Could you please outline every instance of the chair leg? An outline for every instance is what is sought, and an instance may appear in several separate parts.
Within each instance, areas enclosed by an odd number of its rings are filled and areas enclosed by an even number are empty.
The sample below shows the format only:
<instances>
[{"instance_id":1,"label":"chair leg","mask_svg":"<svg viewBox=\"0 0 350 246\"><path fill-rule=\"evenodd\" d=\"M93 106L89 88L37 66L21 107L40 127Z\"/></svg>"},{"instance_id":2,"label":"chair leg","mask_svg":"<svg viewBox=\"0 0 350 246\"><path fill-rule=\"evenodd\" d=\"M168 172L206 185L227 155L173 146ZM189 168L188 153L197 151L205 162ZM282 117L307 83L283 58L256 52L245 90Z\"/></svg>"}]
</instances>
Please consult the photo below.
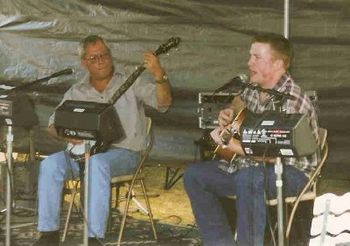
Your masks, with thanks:
<instances>
[{"instance_id":1,"label":"chair leg","mask_svg":"<svg viewBox=\"0 0 350 246\"><path fill-rule=\"evenodd\" d=\"M116 188L115 187L111 187L110 199L109 200L110 207L108 217L107 226L107 230L109 233L112 229L112 215L113 211L112 211L115 207L115 203L111 203L113 202L112 199L113 194Z\"/></svg>"},{"instance_id":2,"label":"chair leg","mask_svg":"<svg viewBox=\"0 0 350 246\"><path fill-rule=\"evenodd\" d=\"M143 179L140 180L140 181L144 196L148 212L148 216L152 227L154 238L157 242L158 239L156 230L155 225L153 218L153 216L150 205L148 197L146 190L146 188Z\"/></svg>"},{"instance_id":3,"label":"chair leg","mask_svg":"<svg viewBox=\"0 0 350 246\"><path fill-rule=\"evenodd\" d=\"M117 210L119 206L119 200L120 186L113 186L111 190L110 203L111 206L110 207L108 219L107 226L107 231L111 232L112 231L113 221L113 209ZM113 193L115 197L115 201L113 203L112 197Z\"/></svg>"},{"instance_id":4,"label":"chair leg","mask_svg":"<svg viewBox=\"0 0 350 246\"><path fill-rule=\"evenodd\" d=\"M119 232L117 245L119 246L121 245L121 241L123 234L126 222L126 219L130 203L132 197L132 193L131 191L132 185L131 187L130 185L128 194L127 196L124 210Z\"/></svg>"},{"instance_id":5,"label":"chair leg","mask_svg":"<svg viewBox=\"0 0 350 246\"><path fill-rule=\"evenodd\" d=\"M66 222L65 220L65 225L62 237L61 242L64 242L66 238L70 221L72 211L74 203L75 198L77 194L77 188L78 182L75 187L73 189L71 193L72 198L71 199L68 210L67 215Z\"/></svg>"}]
</instances>

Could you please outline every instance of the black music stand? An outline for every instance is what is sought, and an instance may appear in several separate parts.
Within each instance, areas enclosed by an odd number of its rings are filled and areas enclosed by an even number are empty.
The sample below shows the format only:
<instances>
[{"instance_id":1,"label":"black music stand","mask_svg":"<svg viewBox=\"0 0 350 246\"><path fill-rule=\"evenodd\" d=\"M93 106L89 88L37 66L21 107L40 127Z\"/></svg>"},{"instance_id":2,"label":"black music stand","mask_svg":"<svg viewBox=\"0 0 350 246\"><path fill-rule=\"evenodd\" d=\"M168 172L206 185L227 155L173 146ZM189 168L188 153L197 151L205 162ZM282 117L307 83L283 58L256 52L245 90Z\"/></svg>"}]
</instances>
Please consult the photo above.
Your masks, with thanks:
<instances>
[{"instance_id":1,"label":"black music stand","mask_svg":"<svg viewBox=\"0 0 350 246\"><path fill-rule=\"evenodd\" d=\"M4 92L0 99L0 125L7 126L7 151L6 149L7 157L7 164L8 168L7 175L7 183L6 206L6 234L5 245L10 246L11 228L11 211L13 206L11 193L13 184L12 179L12 163L13 141L14 138L13 133L13 126L20 126L28 129L38 124L38 119L36 113L35 115L34 107L29 97L21 92L28 89L32 86L48 80L55 77L72 73L73 69L66 69L46 77L22 84L9 90ZM34 143L30 139L30 148L31 160L34 160L34 149L32 145ZM32 223L20 225L20 227L33 225ZM32 132L30 132L30 137L32 137Z\"/></svg>"},{"instance_id":2,"label":"black music stand","mask_svg":"<svg viewBox=\"0 0 350 246\"><path fill-rule=\"evenodd\" d=\"M278 234L278 241L280 246L284 244L283 211L283 201L282 190L283 182L282 178L283 170L283 166L281 161L281 157L292 157L307 156L313 154L317 149L317 144L310 127L308 117L302 114L287 114L275 111L265 111L262 115L247 116L240 128L241 143L246 155L257 156L275 157L276 159L274 167L276 176L277 204Z\"/></svg>"},{"instance_id":3,"label":"black music stand","mask_svg":"<svg viewBox=\"0 0 350 246\"><path fill-rule=\"evenodd\" d=\"M16 207L12 197L13 179L12 155L13 151L13 139L14 141L13 128L15 126L19 126L29 128L38 123L38 120L33 108L29 100L25 95L21 95L21 97L17 97L16 95L11 95L7 97L7 100L0 100L1 105L4 106L0 116L0 125L6 126L7 128L6 140L7 144L6 150L7 162L7 169L6 182L7 186L6 193L6 234L5 245L10 246L11 230L11 218L12 208ZM16 227L20 227L29 226L34 223L28 223ZM30 146L31 153L33 150L33 146ZM31 140L30 145L33 144ZM5 210L1 211L5 213ZM33 157L31 155L31 160Z\"/></svg>"},{"instance_id":4,"label":"black music stand","mask_svg":"<svg viewBox=\"0 0 350 246\"><path fill-rule=\"evenodd\" d=\"M84 140L85 151L84 154L85 158L84 189L84 236L83 240L85 246L88 246L88 202L89 182L90 156L96 152L104 152L112 142L123 139L125 135L124 129L123 129L118 115L113 106L109 104L84 101L67 100L55 110L55 127L59 136L64 137L81 139ZM90 146L92 141L96 143L94 146ZM101 147L98 143L102 143ZM98 145L100 149L96 149Z\"/></svg>"},{"instance_id":5,"label":"black music stand","mask_svg":"<svg viewBox=\"0 0 350 246\"><path fill-rule=\"evenodd\" d=\"M6 160L7 165L6 184L6 208L0 212L6 212L6 219L5 228L6 226L5 235L5 246L9 246L11 242L11 229L14 228L11 224L11 215L14 209L18 208L22 209L26 209L32 211L32 209L23 207L17 207L12 195L14 182L13 179L13 164L12 160L13 148L13 142L14 138L12 120L10 119L6 119L7 132L6 135ZM15 228L30 226L36 223L23 223L25 224L16 225ZM33 147L34 146L30 146L31 153L30 152L31 159L35 157L32 155ZM30 145L33 143L30 141Z\"/></svg>"}]
</instances>

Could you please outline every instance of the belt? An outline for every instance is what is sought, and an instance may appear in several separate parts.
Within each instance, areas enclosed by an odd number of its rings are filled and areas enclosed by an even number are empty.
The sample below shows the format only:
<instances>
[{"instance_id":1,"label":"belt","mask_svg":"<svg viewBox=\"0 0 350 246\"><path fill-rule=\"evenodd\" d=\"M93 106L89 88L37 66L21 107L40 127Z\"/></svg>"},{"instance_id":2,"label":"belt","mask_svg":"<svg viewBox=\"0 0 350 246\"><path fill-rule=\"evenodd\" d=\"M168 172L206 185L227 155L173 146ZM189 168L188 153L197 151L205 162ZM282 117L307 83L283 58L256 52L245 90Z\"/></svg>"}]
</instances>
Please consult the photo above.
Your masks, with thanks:
<instances>
[{"instance_id":1,"label":"belt","mask_svg":"<svg viewBox=\"0 0 350 246\"><path fill-rule=\"evenodd\" d=\"M223 170L223 171L231 174L234 173L239 170L250 167L256 167L260 165L262 165L261 162L256 161L253 159L244 158L244 159L233 160L232 162L228 162L225 160L220 160L218 166L219 169Z\"/></svg>"}]
</instances>

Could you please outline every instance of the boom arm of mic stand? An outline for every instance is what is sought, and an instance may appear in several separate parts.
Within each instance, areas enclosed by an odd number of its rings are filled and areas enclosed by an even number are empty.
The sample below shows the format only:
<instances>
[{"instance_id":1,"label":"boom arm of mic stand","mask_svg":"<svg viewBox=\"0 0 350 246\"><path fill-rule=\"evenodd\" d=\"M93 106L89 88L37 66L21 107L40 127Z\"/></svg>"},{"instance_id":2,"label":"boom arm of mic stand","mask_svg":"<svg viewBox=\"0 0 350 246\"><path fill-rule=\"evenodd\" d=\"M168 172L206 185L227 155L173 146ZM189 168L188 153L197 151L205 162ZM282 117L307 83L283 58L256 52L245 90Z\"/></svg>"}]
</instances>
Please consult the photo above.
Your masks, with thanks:
<instances>
[{"instance_id":1,"label":"boom arm of mic stand","mask_svg":"<svg viewBox=\"0 0 350 246\"><path fill-rule=\"evenodd\" d=\"M51 80L49 79L54 78L62 75L69 74L73 73L74 70L72 69L66 69L61 71L50 75L33 81L22 84L10 90L9 90L8 94L11 94L16 92L21 91L27 88L45 81Z\"/></svg>"},{"instance_id":2,"label":"boom arm of mic stand","mask_svg":"<svg viewBox=\"0 0 350 246\"><path fill-rule=\"evenodd\" d=\"M269 94L270 95L274 96L279 100L283 100L287 99L294 100L296 99L295 96L292 95L288 93L279 92L279 91L271 89L267 89L260 87L262 86L252 84L250 83L246 83L248 84L244 84L244 87L259 91L260 92L264 92Z\"/></svg>"},{"instance_id":3,"label":"boom arm of mic stand","mask_svg":"<svg viewBox=\"0 0 350 246\"><path fill-rule=\"evenodd\" d=\"M54 78L51 75L40 79L39 79L29 82L28 82L24 84L22 84L10 90L9 89L9 94L16 92L21 91L34 85L38 84L42 82L47 81L52 78Z\"/></svg>"}]
</instances>

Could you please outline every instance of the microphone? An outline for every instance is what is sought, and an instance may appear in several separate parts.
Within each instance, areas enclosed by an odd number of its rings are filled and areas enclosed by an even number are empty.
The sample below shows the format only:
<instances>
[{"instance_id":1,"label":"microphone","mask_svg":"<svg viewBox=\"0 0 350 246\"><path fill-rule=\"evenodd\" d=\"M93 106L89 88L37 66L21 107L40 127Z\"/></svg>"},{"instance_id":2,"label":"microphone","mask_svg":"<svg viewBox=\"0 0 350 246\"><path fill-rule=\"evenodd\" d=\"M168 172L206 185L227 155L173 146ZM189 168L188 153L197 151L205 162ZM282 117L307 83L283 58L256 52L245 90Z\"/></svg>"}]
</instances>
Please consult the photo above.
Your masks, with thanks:
<instances>
[{"instance_id":1,"label":"microphone","mask_svg":"<svg viewBox=\"0 0 350 246\"><path fill-rule=\"evenodd\" d=\"M66 68L66 69L56 72L49 76L51 78L57 77L63 75L68 75L74 73L74 69L70 68Z\"/></svg>"},{"instance_id":2,"label":"microphone","mask_svg":"<svg viewBox=\"0 0 350 246\"><path fill-rule=\"evenodd\" d=\"M233 78L228 82L222 86L217 89L216 89L214 93L215 93L228 90L236 92L240 91L244 86L248 80L249 79L247 75L243 74L241 74Z\"/></svg>"}]
</instances>

